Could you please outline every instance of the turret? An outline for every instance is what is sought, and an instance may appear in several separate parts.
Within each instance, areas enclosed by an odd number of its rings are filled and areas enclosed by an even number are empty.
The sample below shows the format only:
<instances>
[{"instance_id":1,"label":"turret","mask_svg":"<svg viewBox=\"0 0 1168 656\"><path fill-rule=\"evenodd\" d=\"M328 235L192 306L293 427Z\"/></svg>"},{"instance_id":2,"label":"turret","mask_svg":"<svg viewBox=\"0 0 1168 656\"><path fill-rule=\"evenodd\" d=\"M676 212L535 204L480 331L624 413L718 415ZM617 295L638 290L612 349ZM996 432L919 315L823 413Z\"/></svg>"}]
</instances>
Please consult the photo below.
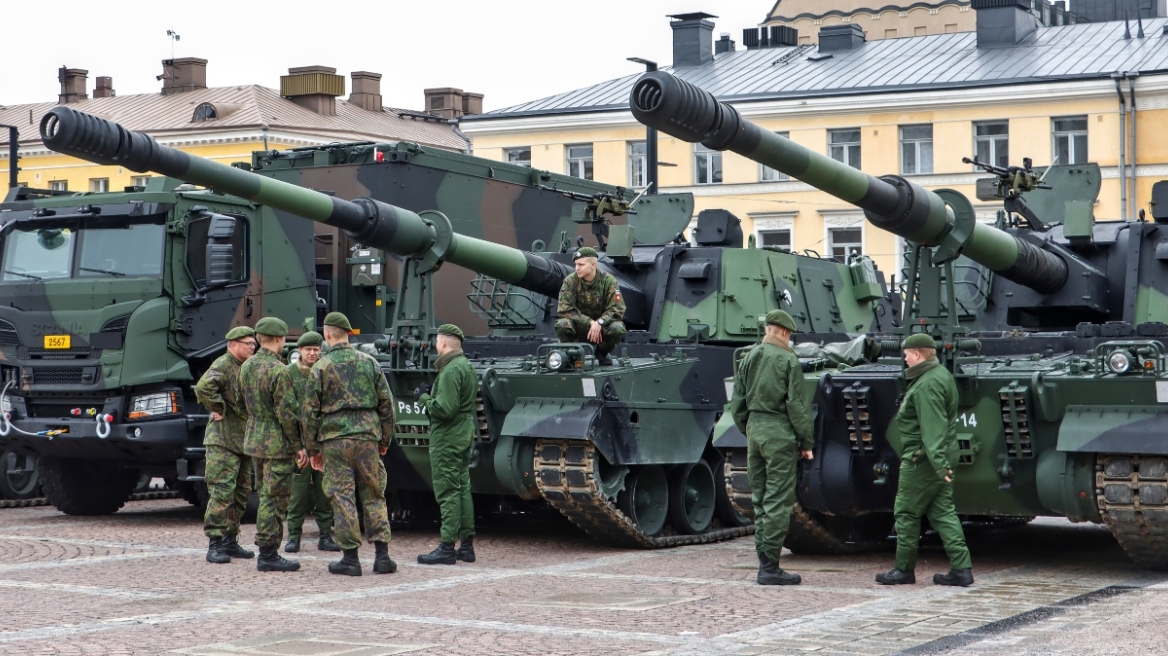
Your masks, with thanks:
<instances>
[{"instance_id":1,"label":"turret","mask_svg":"<svg viewBox=\"0 0 1168 656\"><path fill-rule=\"evenodd\" d=\"M699 143L716 150L729 150L785 173L864 210L867 219L875 226L917 243L939 247L950 260L960 253L1007 279L1047 295L1062 289L1069 279L1068 261L1064 256L968 217L959 223L943 198L898 175L886 175L878 178L806 148L742 118L736 108L715 99L713 95L664 71L644 74L633 87L630 99L632 112L639 122L685 141Z\"/></svg>"}]
</instances>

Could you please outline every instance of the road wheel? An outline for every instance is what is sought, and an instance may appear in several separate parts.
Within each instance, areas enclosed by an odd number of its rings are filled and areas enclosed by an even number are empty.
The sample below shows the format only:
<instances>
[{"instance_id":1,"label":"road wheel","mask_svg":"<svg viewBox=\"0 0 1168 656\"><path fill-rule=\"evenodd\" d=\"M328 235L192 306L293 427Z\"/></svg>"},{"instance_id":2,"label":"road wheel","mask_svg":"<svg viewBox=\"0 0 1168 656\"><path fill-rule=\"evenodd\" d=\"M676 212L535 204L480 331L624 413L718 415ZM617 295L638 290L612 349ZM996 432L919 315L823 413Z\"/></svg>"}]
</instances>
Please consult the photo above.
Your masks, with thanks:
<instances>
[{"instance_id":1,"label":"road wheel","mask_svg":"<svg viewBox=\"0 0 1168 656\"><path fill-rule=\"evenodd\" d=\"M708 529L714 516L716 504L716 494L715 479L710 467L703 459L696 462L679 465L671 473L669 484L670 497L669 508L670 518L675 529L681 534L700 534Z\"/></svg>"},{"instance_id":2,"label":"road wheel","mask_svg":"<svg viewBox=\"0 0 1168 656\"><path fill-rule=\"evenodd\" d=\"M648 536L653 537L660 533L668 518L669 486L663 467L655 465L636 466L626 480L626 488L618 495L618 506L622 512L632 520L636 526Z\"/></svg>"},{"instance_id":3,"label":"road wheel","mask_svg":"<svg viewBox=\"0 0 1168 656\"><path fill-rule=\"evenodd\" d=\"M139 471L72 459L45 458L41 462L42 482L48 501L63 513L73 515L102 515L115 513L128 500L139 480Z\"/></svg>"},{"instance_id":4,"label":"road wheel","mask_svg":"<svg viewBox=\"0 0 1168 656\"><path fill-rule=\"evenodd\" d=\"M37 497L41 494L40 483L40 474L37 468L37 458L6 450L0 452L0 498L11 499L25 499Z\"/></svg>"}]
</instances>

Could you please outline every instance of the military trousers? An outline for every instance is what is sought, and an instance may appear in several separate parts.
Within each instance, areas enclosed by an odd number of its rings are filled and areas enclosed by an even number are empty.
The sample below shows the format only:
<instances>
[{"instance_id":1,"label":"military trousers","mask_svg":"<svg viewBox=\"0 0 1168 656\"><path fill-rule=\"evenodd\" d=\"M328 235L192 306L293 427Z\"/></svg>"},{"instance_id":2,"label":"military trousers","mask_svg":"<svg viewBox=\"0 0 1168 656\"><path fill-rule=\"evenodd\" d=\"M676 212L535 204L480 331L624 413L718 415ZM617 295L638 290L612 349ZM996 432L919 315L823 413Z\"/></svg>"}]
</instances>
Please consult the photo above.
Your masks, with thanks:
<instances>
[{"instance_id":1,"label":"military trousers","mask_svg":"<svg viewBox=\"0 0 1168 656\"><path fill-rule=\"evenodd\" d=\"M293 475L291 495L287 517L288 538L300 537L305 517L311 510L321 533L331 533L333 524L333 510L324 489L323 480L323 472L319 472L306 467L303 472Z\"/></svg>"},{"instance_id":2,"label":"military trousers","mask_svg":"<svg viewBox=\"0 0 1168 656\"><path fill-rule=\"evenodd\" d=\"M287 514L291 495L292 481L295 464L293 458L254 458L259 493L259 507L257 515L255 544L260 548L279 547L283 537L283 529Z\"/></svg>"},{"instance_id":3,"label":"military trousers","mask_svg":"<svg viewBox=\"0 0 1168 656\"><path fill-rule=\"evenodd\" d=\"M252 458L219 445L207 445L205 452L205 482L208 492L204 522L205 534L209 537L214 538L238 534L241 522L252 488L253 465Z\"/></svg>"},{"instance_id":4,"label":"military trousers","mask_svg":"<svg viewBox=\"0 0 1168 656\"><path fill-rule=\"evenodd\" d=\"M915 569L921 532L921 518L926 517L940 536L951 565L951 569L971 568L971 555L966 545L962 527L955 508L953 493L953 484L938 476L934 468L927 462L914 462L905 460L901 464L897 494L894 505L894 513L897 542L895 567L903 572Z\"/></svg>"},{"instance_id":5,"label":"military trousers","mask_svg":"<svg viewBox=\"0 0 1168 656\"><path fill-rule=\"evenodd\" d=\"M360 519L357 503L358 495L363 506L366 536L370 542L390 542L391 535L384 493L387 481L386 471L378 452L378 441L371 439L336 438L321 442L324 476L323 483L334 513L333 539L343 549L355 549L361 545Z\"/></svg>"},{"instance_id":6,"label":"military trousers","mask_svg":"<svg viewBox=\"0 0 1168 656\"><path fill-rule=\"evenodd\" d=\"M798 443L788 419L780 415L761 415L754 413L750 417L747 427L748 444L747 465L755 517L755 543L757 552L777 564L789 529L790 519L796 500L796 468L798 456Z\"/></svg>"},{"instance_id":7,"label":"military trousers","mask_svg":"<svg viewBox=\"0 0 1168 656\"><path fill-rule=\"evenodd\" d=\"M473 437L469 434L465 436L446 436L435 439L432 434L429 451L431 463L433 489L440 508L441 522L440 540L444 543L451 544L458 540L474 535L474 514L471 492L469 468Z\"/></svg>"},{"instance_id":8,"label":"military trousers","mask_svg":"<svg viewBox=\"0 0 1168 656\"><path fill-rule=\"evenodd\" d=\"M555 328L557 335L561 342L588 342L587 336L591 325L591 319L576 319L560 318L555 323ZM596 348L604 353L612 353L618 345L627 331L625 324L621 321L612 321L601 327L601 342Z\"/></svg>"}]
</instances>

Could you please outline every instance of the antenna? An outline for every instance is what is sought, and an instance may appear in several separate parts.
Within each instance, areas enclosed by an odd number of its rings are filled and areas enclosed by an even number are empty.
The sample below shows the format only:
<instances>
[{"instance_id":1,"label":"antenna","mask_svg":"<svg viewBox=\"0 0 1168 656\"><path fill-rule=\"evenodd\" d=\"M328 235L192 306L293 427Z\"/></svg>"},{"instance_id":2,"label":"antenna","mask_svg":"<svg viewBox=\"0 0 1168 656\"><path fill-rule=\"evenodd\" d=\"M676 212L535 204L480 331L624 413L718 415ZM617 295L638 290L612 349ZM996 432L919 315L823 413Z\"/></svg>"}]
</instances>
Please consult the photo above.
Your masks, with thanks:
<instances>
[{"instance_id":1,"label":"antenna","mask_svg":"<svg viewBox=\"0 0 1168 656\"><path fill-rule=\"evenodd\" d=\"M176 32L174 30L168 29L166 33L171 41L171 60L175 59L174 58L174 50L175 42L180 41L181 39L180 35Z\"/></svg>"}]
</instances>

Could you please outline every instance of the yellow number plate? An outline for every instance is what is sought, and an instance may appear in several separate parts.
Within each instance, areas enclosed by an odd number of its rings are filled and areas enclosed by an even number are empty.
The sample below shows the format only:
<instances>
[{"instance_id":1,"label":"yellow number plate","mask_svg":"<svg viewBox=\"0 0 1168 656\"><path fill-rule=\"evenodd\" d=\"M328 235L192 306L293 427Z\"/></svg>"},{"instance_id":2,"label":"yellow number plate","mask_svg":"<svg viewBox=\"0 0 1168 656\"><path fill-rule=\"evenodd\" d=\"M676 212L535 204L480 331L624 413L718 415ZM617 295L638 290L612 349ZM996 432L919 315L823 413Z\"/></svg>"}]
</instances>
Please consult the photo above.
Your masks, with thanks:
<instances>
[{"instance_id":1,"label":"yellow number plate","mask_svg":"<svg viewBox=\"0 0 1168 656\"><path fill-rule=\"evenodd\" d=\"M71 346L71 335L46 335L44 338L44 349L69 349Z\"/></svg>"}]
</instances>

